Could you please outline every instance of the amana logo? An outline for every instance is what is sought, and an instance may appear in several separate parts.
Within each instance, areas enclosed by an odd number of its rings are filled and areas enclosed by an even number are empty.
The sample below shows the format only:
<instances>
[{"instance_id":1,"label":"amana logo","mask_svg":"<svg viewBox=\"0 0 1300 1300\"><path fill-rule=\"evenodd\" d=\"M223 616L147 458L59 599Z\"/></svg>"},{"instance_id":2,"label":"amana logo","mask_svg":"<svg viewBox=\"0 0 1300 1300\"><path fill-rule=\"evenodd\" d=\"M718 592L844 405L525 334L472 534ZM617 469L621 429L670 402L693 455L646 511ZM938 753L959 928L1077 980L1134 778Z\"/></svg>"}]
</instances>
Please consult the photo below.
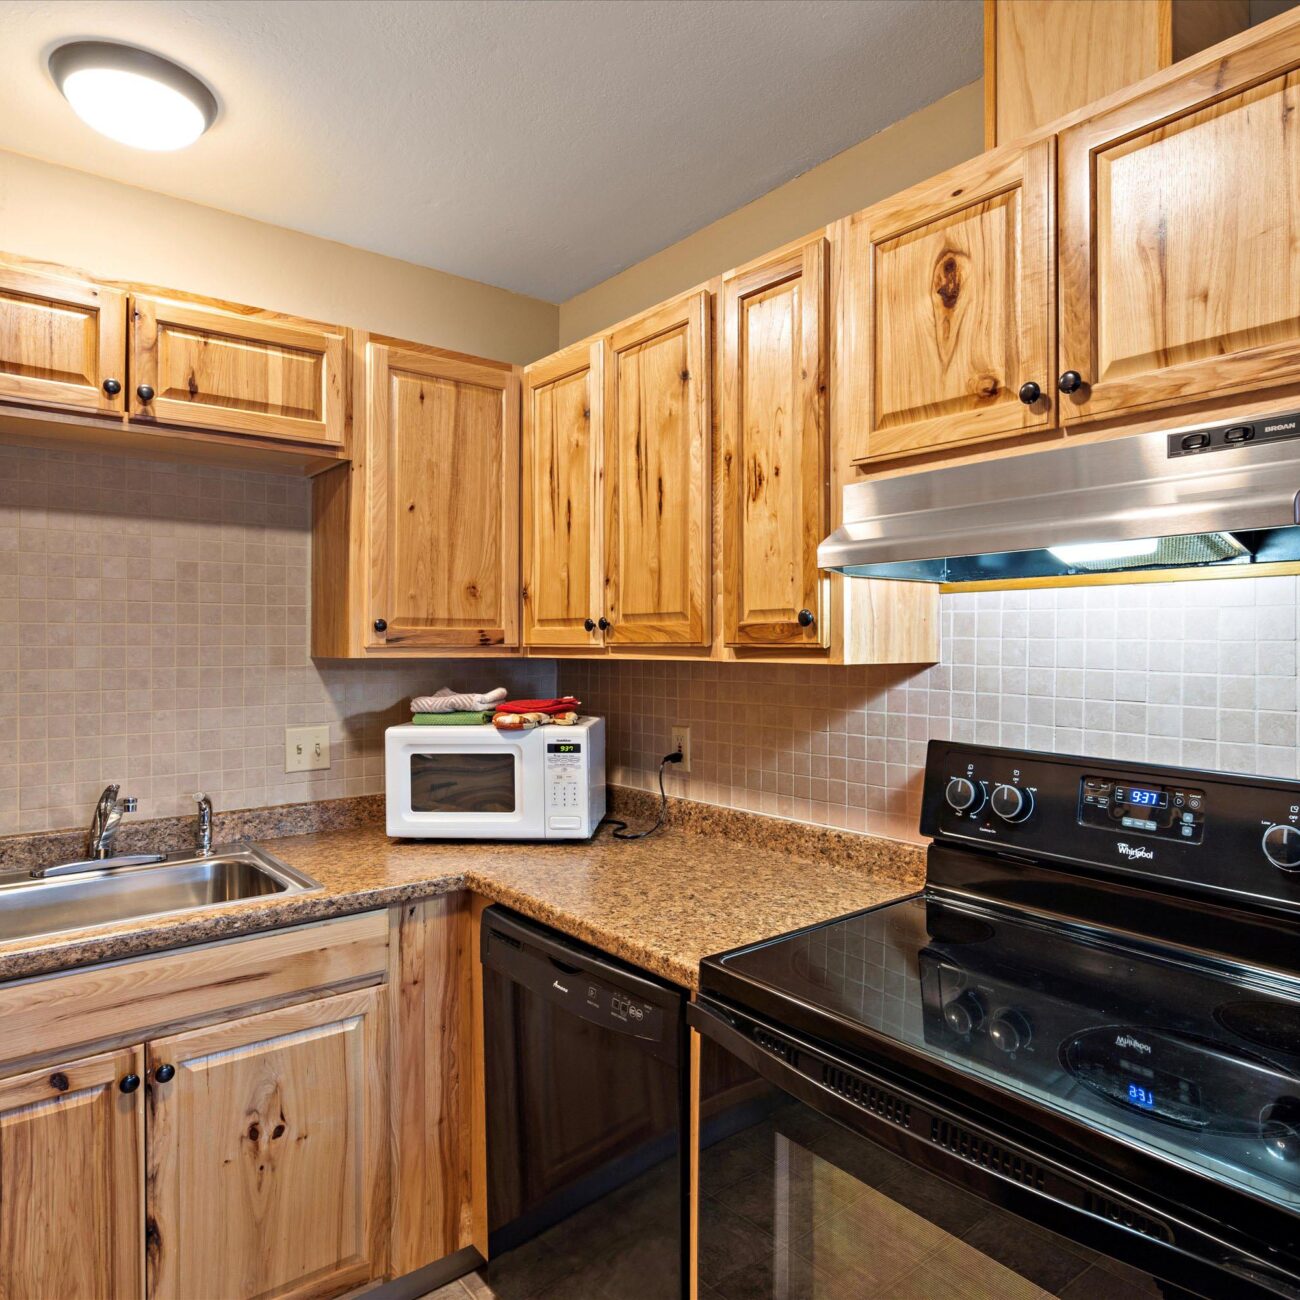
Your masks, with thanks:
<instances>
[{"instance_id":1,"label":"amana logo","mask_svg":"<svg viewBox=\"0 0 1300 1300\"><path fill-rule=\"evenodd\" d=\"M1127 1034L1119 1034L1115 1040L1115 1045L1122 1048L1128 1048L1143 1054L1149 1054L1153 1051L1150 1045Z\"/></svg>"},{"instance_id":2,"label":"amana logo","mask_svg":"<svg viewBox=\"0 0 1300 1300\"><path fill-rule=\"evenodd\" d=\"M1130 845L1126 842L1119 842L1116 846L1117 851L1123 856L1131 861L1145 859L1154 860L1154 851L1148 847Z\"/></svg>"}]
</instances>

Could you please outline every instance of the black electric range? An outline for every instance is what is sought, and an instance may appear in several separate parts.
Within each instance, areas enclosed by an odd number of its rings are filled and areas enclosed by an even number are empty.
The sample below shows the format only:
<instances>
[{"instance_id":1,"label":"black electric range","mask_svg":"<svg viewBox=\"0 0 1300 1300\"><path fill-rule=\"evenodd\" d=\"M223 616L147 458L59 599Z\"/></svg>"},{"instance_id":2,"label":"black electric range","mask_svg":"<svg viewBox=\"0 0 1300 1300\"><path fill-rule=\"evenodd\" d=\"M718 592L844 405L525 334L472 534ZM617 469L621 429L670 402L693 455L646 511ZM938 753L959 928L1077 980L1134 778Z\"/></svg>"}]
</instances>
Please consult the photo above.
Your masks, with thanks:
<instances>
[{"instance_id":1,"label":"black electric range","mask_svg":"<svg viewBox=\"0 0 1300 1300\"><path fill-rule=\"evenodd\" d=\"M925 893L705 960L700 1000L689 1014L705 1045L701 1191L725 1208L727 1187L709 1181L710 1158L738 1142L779 1142L787 1160L825 1162L821 1183L853 1174L856 1205L885 1236L933 1246L918 1262L905 1250L879 1273L877 1256L838 1250L812 1200L792 1218L790 1188L770 1196L785 1209L784 1237L765 1219L769 1234L799 1266L830 1273L830 1293L944 1291L944 1275L1005 1267L985 1288L1013 1293L1022 1282L1048 1294L1104 1293L1110 1277L1149 1295L1300 1295L1300 783L932 741L929 749L921 827L931 837ZM1007 1246L1022 1226L1056 1244L1056 1260L1081 1269L1065 1281ZM939 1190L956 1187L970 1202L950 1224L932 1211ZM1006 1216L992 1227L964 1226L981 1212ZM884 1183L872 1173L876 1156L891 1158Z\"/></svg>"}]
</instances>

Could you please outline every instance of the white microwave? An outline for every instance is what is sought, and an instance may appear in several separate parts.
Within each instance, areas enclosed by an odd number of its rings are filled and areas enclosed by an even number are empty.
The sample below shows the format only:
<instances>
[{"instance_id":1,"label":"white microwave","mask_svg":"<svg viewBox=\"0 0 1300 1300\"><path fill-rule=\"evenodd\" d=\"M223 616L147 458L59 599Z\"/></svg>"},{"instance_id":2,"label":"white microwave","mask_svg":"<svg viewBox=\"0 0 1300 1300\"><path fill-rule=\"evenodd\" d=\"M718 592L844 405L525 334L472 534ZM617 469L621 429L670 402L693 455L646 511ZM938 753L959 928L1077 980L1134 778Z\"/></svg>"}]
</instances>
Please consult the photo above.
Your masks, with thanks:
<instances>
[{"instance_id":1,"label":"white microwave","mask_svg":"<svg viewBox=\"0 0 1300 1300\"><path fill-rule=\"evenodd\" d=\"M466 726L397 725L385 731L386 830L390 836L416 838L531 840L590 838L606 812L604 719L584 716L573 725L539 725L527 731L501 731L491 724Z\"/></svg>"}]
</instances>

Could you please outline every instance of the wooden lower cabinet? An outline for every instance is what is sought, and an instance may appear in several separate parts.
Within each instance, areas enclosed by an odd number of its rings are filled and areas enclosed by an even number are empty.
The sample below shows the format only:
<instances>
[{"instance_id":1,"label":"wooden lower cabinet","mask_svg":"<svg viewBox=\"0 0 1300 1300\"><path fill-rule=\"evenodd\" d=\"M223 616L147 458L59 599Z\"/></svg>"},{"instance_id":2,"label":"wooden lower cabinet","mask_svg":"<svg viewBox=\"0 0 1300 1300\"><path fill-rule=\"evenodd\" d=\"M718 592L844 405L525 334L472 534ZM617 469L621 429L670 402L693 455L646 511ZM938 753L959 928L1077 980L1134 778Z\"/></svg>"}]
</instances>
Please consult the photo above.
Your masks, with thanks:
<instances>
[{"instance_id":1,"label":"wooden lower cabinet","mask_svg":"<svg viewBox=\"0 0 1300 1300\"><path fill-rule=\"evenodd\" d=\"M17 1300L122 1300L142 1293L144 1255L141 1192L144 1127L142 1048L133 1046L52 1065L0 1081L0 1296Z\"/></svg>"}]
</instances>

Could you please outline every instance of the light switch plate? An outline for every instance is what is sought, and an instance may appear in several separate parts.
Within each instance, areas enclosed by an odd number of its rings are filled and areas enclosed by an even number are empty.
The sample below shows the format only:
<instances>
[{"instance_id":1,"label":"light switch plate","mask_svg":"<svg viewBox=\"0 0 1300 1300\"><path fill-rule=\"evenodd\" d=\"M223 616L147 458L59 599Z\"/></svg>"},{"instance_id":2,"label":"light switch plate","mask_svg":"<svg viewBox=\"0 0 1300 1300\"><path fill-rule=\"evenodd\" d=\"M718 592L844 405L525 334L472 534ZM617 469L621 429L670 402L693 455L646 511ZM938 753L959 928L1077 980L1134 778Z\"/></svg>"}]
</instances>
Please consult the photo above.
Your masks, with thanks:
<instances>
[{"instance_id":1,"label":"light switch plate","mask_svg":"<svg viewBox=\"0 0 1300 1300\"><path fill-rule=\"evenodd\" d=\"M329 768L331 764L330 751L329 728L327 724L315 726L306 726L285 728L285 772L293 772L315 770Z\"/></svg>"}]
</instances>

